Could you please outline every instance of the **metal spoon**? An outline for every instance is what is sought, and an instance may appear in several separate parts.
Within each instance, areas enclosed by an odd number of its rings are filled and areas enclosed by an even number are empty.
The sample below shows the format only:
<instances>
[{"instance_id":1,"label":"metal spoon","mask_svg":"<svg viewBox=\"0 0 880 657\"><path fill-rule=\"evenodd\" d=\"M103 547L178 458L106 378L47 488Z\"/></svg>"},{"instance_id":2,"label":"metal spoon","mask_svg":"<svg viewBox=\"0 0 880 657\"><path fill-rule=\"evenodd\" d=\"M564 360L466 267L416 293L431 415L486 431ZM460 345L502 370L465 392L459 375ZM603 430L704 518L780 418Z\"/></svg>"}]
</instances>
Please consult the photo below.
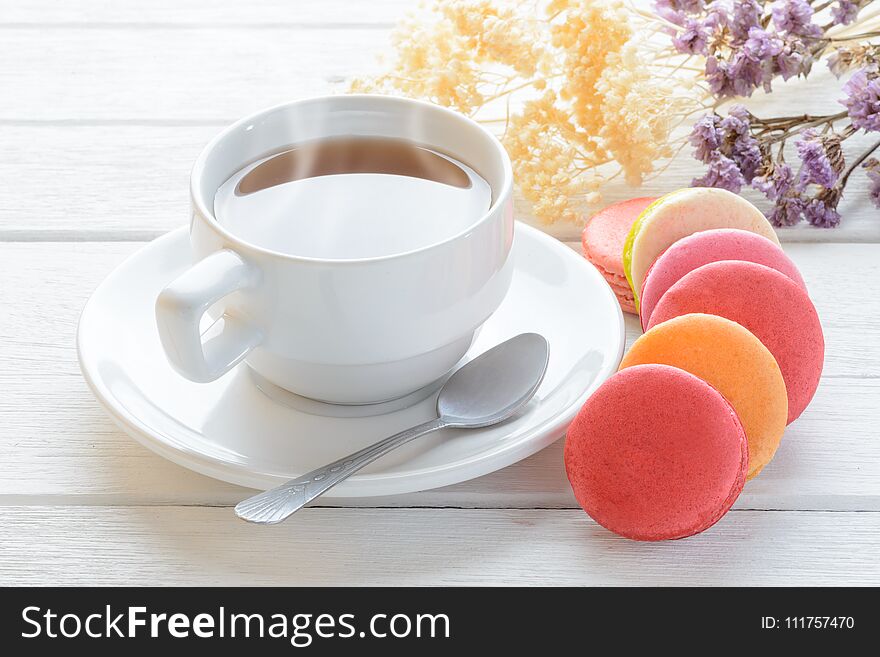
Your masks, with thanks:
<instances>
[{"instance_id":1,"label":"metal spoon","mask_svg":"<svg viewBox=\"0 0 880 657\"><path fill-rule=\"evenodd\" d=\"M376 459L417 438L443 428L478 428L497 424L511 417L533 397L545 374L549 356L549 346L545 338L536 333L521 334L494 347L461 367L448 379L440 391L437 403L437 418L401 432L334 462L241 502L235 508L236 515L244 520L261 524L279 523L311 501Z\"/></svg>"}]
</instances>

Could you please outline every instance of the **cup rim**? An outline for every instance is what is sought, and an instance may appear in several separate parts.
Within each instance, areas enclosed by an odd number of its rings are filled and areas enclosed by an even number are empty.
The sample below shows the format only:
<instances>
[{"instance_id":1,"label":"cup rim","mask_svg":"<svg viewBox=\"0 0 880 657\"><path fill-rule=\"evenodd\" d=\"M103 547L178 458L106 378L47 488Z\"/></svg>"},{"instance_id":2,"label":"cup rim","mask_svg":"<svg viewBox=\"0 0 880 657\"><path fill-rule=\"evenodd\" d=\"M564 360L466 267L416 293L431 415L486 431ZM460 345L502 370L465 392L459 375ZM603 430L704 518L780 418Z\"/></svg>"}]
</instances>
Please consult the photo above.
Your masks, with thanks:
<instances>
[{"instance_id":1,"label":"cup rim","mask_svg":"<svg viewBox=\"0 0 880 657\"><path fill-rule=\"evenodd\" d=\"M488 221L512 195L513 175L511 162L506 150L498 138L487 129L469 117L445 107L422 100L379 94L341 94L316 96L277 104L245 116L224 128L210 140L197 157L190 174L190 198L195 210L212 230L235 245L261 254L295 262L345 265L371 263L406 258L438 248L463 238ZM243 239L223 227L208 207L197 187L203 176L206 160L228 135L245 124L252 123L269 114L308 103L331 101L338 101L342 98L354 101L366 99L392 104L421 106L469 124L485 134L494 148L503 168L503 182L489 207L481 216L461 231L445 239L406 251L362 258L324 258L291 254L263 247Z\"/></svg>"}]
</instances>

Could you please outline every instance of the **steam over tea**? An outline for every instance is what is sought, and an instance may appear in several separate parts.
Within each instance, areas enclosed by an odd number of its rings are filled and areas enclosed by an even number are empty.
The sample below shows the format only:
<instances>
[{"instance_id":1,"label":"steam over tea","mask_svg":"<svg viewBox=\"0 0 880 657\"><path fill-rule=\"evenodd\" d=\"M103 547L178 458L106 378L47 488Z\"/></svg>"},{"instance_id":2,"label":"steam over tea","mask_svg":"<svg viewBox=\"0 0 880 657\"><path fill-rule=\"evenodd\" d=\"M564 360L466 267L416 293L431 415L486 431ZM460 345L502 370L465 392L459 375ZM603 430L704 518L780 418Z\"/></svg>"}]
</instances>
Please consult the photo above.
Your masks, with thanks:
<instances>
[{"instance_id":1,"label":"steam over tea","mask_svg":"<svg viewBox=\"0 0 880 657\"><path fill-rule=\"evenodd\" d=\"M218 189L214 201L214 214L218 221L239 238L267 249L298 256L334 259L357 259L403 253L443 241L466 230L488 211L493 197L489 184L469 166L448 156L406 140L370 137L342 137L305 143L255 161L235 173Z\"/></svg>"}]
</instances>

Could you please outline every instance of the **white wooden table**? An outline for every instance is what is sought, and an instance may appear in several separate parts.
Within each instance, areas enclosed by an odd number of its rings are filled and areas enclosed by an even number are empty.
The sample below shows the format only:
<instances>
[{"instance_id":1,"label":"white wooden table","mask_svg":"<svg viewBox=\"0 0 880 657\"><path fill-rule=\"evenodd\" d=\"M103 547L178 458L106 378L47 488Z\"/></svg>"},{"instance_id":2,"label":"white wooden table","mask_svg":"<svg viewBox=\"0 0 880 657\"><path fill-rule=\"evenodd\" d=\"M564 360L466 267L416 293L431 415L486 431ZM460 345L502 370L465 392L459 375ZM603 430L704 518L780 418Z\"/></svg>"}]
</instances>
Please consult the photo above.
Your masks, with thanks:
<instances>
[{"instance_id":1,"label":"white wooden table","mask_svg":"<svg viewBox=\"0 0 880 657\"><path fill-rule=\"evenodd\" d=\"M827 333L825 373L813 404L789 430L775 460L745 491L731 513L711 531L684 541L645 545L619 539L594 524L576 505L562 467L562 441L519 464L480 479L438 490L384 499L325 501L275 529L258 528L235 520L230 507L249 491L196 475L155 456L118 430L89 393L76 364L74 337L79 310L98 282L146 241L188 221L187 178L191 161L213 133L242 114L295 97L343 90L350 75L374 70L373 53L385 47L390 26L408 4L407 0L217 2L213 0L77 0L0 0L0 511L0 584L880 584L880 214L856 191L845 205L845 227L830 232L801 228L783 233L786 249L802 269ZM662 192L686 183L696 170L686 155L645 192ZM575 227L552 228L566 242L578 239ZM802 96L814 100L816 88L803 84ZM633 190L609 189L609 201ZM629 341L638 333L635 321L628 321Z\"/></svg>"}]
</instances>

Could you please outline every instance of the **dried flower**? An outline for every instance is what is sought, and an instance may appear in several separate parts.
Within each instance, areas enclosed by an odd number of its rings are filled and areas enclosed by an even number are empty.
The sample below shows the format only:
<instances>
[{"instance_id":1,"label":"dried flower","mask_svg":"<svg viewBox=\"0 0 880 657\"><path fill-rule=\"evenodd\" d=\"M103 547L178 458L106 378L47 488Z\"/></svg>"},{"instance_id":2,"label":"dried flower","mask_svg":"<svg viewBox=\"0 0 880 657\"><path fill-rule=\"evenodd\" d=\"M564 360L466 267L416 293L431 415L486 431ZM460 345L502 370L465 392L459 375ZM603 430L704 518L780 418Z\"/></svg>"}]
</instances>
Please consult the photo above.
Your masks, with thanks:
<instances>
[{"instance_id":1,"label":"dried flower","mask_svg":"<svg viewBox=\"0 0 880 657\"><path fill-rule=\"evenodd\" d=\"M677 12L688 14L696 13L702 11L705 7L705 0L657 0L655 3L655 8L660 9L666 9Z\"/></svg>"},{"instance_id":2,"label":"dried flower","mask_svg":"<svg viewBox=\"0 0 880 657\"><path fill-rule=\"evenodd\" d=\"M823 28L813 22L813 7L805 0L777 0L772 3L755 0L717 1L705 4L704 9L693 8L687 13L669 3L664 4L667 11L673 11L673 18L661 13L671 24L673 46L681 53L705 56L705 76L713 94L719 98L734 96L748 96L759 87L769 92L772 88L772 81L778 76L788 79L795 76L808 74L816 56L822 53L831 41L825 36Z\"/></svg>"},{"instance_id":3,"label":"dried flower","mask_svg":"<svg viewBox=\"0 0 880 657\"><path fill-rule=\"evenodd\" d=\"M720 130L721 119L716 113L710 113L705 115L696 121L688 140L694 149L694 157L702 162L707 163L712 159L714 151L720 147L723 139L723 135Z\"/></svg>"},{"instance_id":4,"label":"dried flower","mask_svg":"<svg viewBox=\"0 0 880 657\"><path fill-rule=\"evenodd\" d=\"M836 183L843 166L843 161L840 155L839 141L827 140L812 129L808 129L801 132L801 137L796 143L797 150L802 162L800 181L801 188L805 188L809 183L814 183L824 187L832 187ZM834 166L829 158L830 144L836 142L836 151L837 156Z\"/></svg>"},{"instance_id":5,"label":"dried flower","mask_svg":"<svg viewBox=\"0 0 880 657\"><path fill-rule=\"evenodd\" d=\"M750 132L751 127L750 112L742 105L738 104L730 107L728 114L720 123L720 127L725 133L729 140L751 139Z\"/></svg>"},{"instance_id":6,"label":"dried flower","mask_svg":"<svg viewBox=\"0 0 880 657\"><path fill-rule=\"evenodd\" d=\"M748 32L748 37L745 42L744 47L756 60L765 60L780 54L783 48L783 41L774 33L769 32L759 27L752 27Z\"/></svg>"},{"instance_id":7,"label":"dried flower","mask_svg":"<svg viewBox=\"0 0 880 657\"><path fill-rule=\"evenodd\" d=\"M838 0L837 4L832 7L831 11L834 24L841 25L847 25L853 22L856 18L860 8L857 3L850 0Z\"/></svg>"},{"instance_id":8,"label":"dried flower","mask_svg":"<svg viewBox=\"0 0 880 657\"><path fill-rule=\"evenodd\" d=\"M783 162L775 162L760 175L753 178L752 183L752 187L763 193L770 200L776 200L787 195L793 188L795 175L790 165Z\"/></svg>"},{"instance_id":9,"label":"dried flower","mask_svg":"<svg viewBox=\"0 0 880 657\"><path fill-rule=\"evenodd\" d=\"M537 8L533 2L502 2L495 0L434 0L422 15L408 18L394 32L395 55L387 72L373 79L356 81L352 89L421 97L451 107L497 128L512 161L519 189L539 218L548 221L575 219L585 204L598 202L602 180L619 173L631 184L638 185L675 152L673 131L682 120L697 113L708 94L696 85L696 74L684 75L676 69L685 60L668 45L662 50L671 57L657 57L658 43L648 38L659 28L656 17L647 18L617 0L548 0ZM668 0L661 4L676 17L706 10L702 0Z\"/></svg>"},{"instance_id":10,"label":"dried flower","mask_svg":"<svg viewBox=\"0 0 880 657\"><path fill-rule=\"evenodd\" d=\"M860 131L880 131L880 45L872 41L878 35L876 15L861 18L860 12L871 0L832 0L822 3L805 0L777 0L770 2L719 0L707 4L704 10L690 11L673 31L673 45L678 50L700 57L705 43L705 79L716 100L716 108L731 96L749 96L760 87L770 93L774 79L809 75L814 62L827 57L829 66L836 75L859 68L843 87L845 112L817 116L808 114L762 119L733 104L724 116L715 111L696 120L689 139L696 159L707 165L705 175L694 180L693 185L709 185L735 190L748 183L775 204L767 215L775 225L792 225L804 219L815 226L832 227L839 223L838 203L854 168L880 147L880 142L866 149L847 169L842 143ZM864 166L870 181L872 198L880 200L880 165ZM785 146L793 142L799 163L795 168L785 160L792 154ZM843 25L853 25L846 30L833 29Z\"/></svg>"},{"instance_id":11,"label":"dried flower","mask_svg":"<svg viewBox=\"0 0 880 657\"><path fill-rule=\"evenodd\" d=\"M656 0L653 15L617 0L515 0L430 0L424 13L406 18L394 32L395 55L383 76L353 82L352 89L425 98L453 108L496 128L511 157L520 191L542 220L574 220L586 204L598 202L603 181L620 174L635 186L658 170L684 141L676 127L692 122L689 142L706 171L692 182L738 191L749 184L775 204L769 215L775 225L791 225L804 219L817 226L835 226L840 220L837 207L850 175L860 164L871 182L871 196L880 208L880 164L869 156L880 147L879 141L846 166L842 143L860 131L880 131L880 21L876 12L862 11L872 0ZM855 71L843 87L845 111L824 115L801 115L760 118L738 105L721 110L728 99L772 91L774 81L809 75L815 62L825 59L835 75Z\"/></svg>"},{"instance_id":12,"label":"dried flower","mask_svg":"<svg viewBox=\"0 0 880 657\"><path fill-rule=\"evenodd\" d=\"M855 68L864 67L875 71L880 63L880 45L864 44L866 45L850 45L833 49L827 60L829 69L839 78L847 71Z\"/></svg>"},{"instance_id":13,"label":"dried flower","mask_svg":"<svg viewBox=\"0 0 880 657\"><path fill-rule=\"evenodd\" d=\"M812 22L814 10L807 0L776 0L772 5L771 11L774 25L779 31L798 36L816 38L822 35L822 29Z\"/></svg>"},{"instance_id":14,"label":"dried flower","mask_svg":"<svg viewBox=\"0 0 880 657\"><path fill-rule=\"evenodd\" d=\"M803 212L805 217L809 223L815 226L823 228L832 228L837 226L840 222L841 218L837 210L837 206L839 202L841 194L839 189L835 187L823 189L813 198L808 201L804 207Z\"/></svg>"},{"instance_id":15,"label":"dried flower","mask_svg":"<svg viewBox=\"0 0 880 657\"><path fill-rule=\"evenodd\" d=\"M869 68L862 68L852 75L850 79L843 87L847 97L840 102L846 107L853 127L869 131L880 131L880 77L876 71Z\"/></svg>"},{"instance_id":16,"label":"dried flower","mask_svg":"<svg viewBox=\"0 0 880 657\"><path fill-rule=\"evenodd\" d=\"M710 31L705 22L693 18L687 17L684 21L682 31L676 34L673 38L673 45L678 52L684 54L697 54L706 55Z\"/></svg>"},{"instance_id":17,"label":"dried flower","mask_svg":"<svg viewBox=\"0 0 880 657\"><path fill-rule=\"evenodd\" d=\"M735 43L741 43L747 40L750 34L753 29L760 29L760 20L763 10L762 5L755 0L734 0L733 5L732 14L727 24L733 37ZM721 14L716 13L716 17L720 19Z\"/></svg>"},{"instance_id":18,"label":"dried flower","mask_svg":"<svg viewBox=\"0 0 880 657\"><path fill-rule=\"evenodd\" d=\"M703 177L695 178L692 182L692 186L699 187L713 187L725 189L737 194L746 183L744 177L736 163L728 157L717 153L709 162L709 166Z\"/></svg>"},{"instance_id":19,"label":"dried flower","mask_svg":"<svg viewBox=\"0 0 880 657\"><path fill-rule=\"evenodd\" d=\"M799 223L802 219L806 203L803 198L798 195L788 194L779 198L768 218L773 225L778 226L790 226Z\"/></svg>"},{"instance_id":20,"label":"dried flower","mask_svg":"<svg viewBox=\"0 0 880 657\"><path fill-rule=\"evenodd\" d=\"M705 6L704 0L656 0L654 3L654 9L657 15L672 23L679 25L683 25L687 15L699 13L704 10Z\"/></svg>"},{"instance_id":21,"label":"dried flower","mask_svg":"<svg viewBox=\"0 0 880 657\"><path fill-rule=\"evenodd\" d=\"M866 172L870 182L869 195L872 201L876 207L880 208L880 161L876 158L869 158L862 165Z\"/></svg>"},{"instance_id":22,"label":"dried flower","mask_svg":"<svg viewBox=\"0 0 880 657\"><path fill-rule=\"evenodd\" d=\"M807 75L811 69L812 63L812 57L807 51L804 43L799 39L795 37L786 37L781 50L775 58L775 71L785 80L801 75Z\"/></svg>"}]
</instances>

